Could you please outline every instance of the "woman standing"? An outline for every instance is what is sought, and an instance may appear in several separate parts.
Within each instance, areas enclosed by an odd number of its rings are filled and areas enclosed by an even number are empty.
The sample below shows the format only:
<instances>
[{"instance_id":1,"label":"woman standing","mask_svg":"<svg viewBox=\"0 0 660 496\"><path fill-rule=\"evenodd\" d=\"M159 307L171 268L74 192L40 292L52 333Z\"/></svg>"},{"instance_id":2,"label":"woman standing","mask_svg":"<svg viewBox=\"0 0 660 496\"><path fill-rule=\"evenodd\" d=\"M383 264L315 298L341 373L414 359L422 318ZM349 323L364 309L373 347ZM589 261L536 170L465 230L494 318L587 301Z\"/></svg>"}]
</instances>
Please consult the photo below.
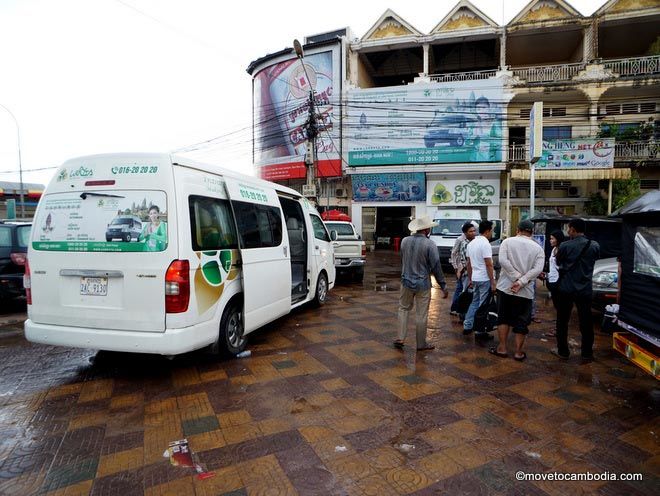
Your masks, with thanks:
<instances>
[{"instance_id":1,"label":"woman standing","mask_svg":"<svg viewBox=\"0 0 660 496\"><path fill-rule=\"evenodd\" d=\"M161 251L165 249L167 245L167 226L166 222L160 220L160 211L158 206L153 205L148 209L149 222L143 229L138 240L145 243L145 251Z\"/></svg>"},{"instance_id":2,"label":"woman standing","mask_svg":"<svg viewBox=\"0 0 660 496\"><path fill-rule=\"evenodd\" d=\"M555 230L550 235L550 244L552 248L549 260L549 271L546 277L547 286L550 293L555 311L557 310L557 300L559 281L559 275L556 257L561 243L565 240L565 236L561 230ZM556 335L554 329L554 331L544 334L549 337L553 337Z\"/></svg>"}]
</instances>

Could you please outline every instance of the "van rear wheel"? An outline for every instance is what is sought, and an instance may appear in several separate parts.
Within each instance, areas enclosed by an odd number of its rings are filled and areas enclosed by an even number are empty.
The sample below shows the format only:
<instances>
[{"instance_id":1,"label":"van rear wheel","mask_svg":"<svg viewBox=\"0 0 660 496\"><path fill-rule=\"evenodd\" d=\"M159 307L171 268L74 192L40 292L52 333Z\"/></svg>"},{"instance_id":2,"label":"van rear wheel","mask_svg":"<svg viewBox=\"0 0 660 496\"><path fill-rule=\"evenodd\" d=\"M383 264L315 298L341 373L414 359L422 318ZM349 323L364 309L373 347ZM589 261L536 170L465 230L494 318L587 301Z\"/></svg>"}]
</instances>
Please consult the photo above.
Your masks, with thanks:
<instances>
[{"instance_id":1,"label":"van rear wheel","mask_svg":"<svg viewBox=\"0 0 660 496\"><path fill-rule=\"evenodd\" d=\"M319 307L325 304L327 299L328 291L328 282L327 277L324 272L318 275L315 297L313 301L315 306Z\"/></svg>"},{"instance_id":2,"label":"van rear wheel","mask_svg":"<svg viewBox=\"0 0 660 496\"><path fill-rule=\"evenodd\" d=\"M220 324L219 337L219 350L222 354L229 355L235 355L241 352L246 348L247 342L247 338L244 334L244 330L242 310L239 300L233 300L225 310Z\"/></svg>"}]
</instances>

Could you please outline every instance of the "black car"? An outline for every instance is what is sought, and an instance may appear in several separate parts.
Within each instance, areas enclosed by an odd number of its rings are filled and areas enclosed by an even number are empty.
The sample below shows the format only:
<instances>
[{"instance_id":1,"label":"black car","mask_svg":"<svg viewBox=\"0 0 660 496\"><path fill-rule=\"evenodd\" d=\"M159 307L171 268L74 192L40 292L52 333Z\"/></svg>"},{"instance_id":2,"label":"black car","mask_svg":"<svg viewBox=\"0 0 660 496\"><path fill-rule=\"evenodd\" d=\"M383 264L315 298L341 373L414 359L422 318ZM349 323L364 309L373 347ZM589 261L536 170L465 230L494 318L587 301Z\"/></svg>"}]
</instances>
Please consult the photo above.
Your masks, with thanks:
<instances>
[{"instance_id":1,"label":"black car","mask_svg":"<svg viewBox=\"0 0 660 496\"><path fill-rule=\"evenodd\" d=\"M0 221L0 300L4 300L17 297L24 296L25 292L23 284L23 278L27 256L28 245L30 237L31 224L27 223L9 222Z\"/></svg>"}]
</instances>

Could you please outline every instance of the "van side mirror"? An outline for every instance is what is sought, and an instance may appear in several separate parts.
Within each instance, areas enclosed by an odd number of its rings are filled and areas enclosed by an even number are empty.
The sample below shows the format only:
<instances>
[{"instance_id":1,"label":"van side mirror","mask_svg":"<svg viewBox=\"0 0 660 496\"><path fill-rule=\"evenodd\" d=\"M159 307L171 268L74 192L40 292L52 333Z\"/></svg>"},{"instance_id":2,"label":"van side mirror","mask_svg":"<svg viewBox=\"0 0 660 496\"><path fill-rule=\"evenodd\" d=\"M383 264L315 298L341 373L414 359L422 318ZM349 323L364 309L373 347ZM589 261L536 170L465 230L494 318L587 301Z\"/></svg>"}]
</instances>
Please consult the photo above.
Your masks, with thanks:
<instances>
[{"instance_id":1,"label":"van side mirror","mask_svg":"<svg viewBox=\"0 0 660 496\"><path fill-rule=\"evenodd\" d=\"M335 230L331 230L330 233L330 237L332 241L336 241L337 239L337 231Z\"/></svg>"},{"instance_id":2,"label":"van side mirror","mask_svg":"<svg viewBox=\"0 0 660 496\"><path fill-rule=\"evenodd\" d=\"M358 240L362 240L361 234L360 236L358 233L357 238Z\"/></svg>"}]
</instances>

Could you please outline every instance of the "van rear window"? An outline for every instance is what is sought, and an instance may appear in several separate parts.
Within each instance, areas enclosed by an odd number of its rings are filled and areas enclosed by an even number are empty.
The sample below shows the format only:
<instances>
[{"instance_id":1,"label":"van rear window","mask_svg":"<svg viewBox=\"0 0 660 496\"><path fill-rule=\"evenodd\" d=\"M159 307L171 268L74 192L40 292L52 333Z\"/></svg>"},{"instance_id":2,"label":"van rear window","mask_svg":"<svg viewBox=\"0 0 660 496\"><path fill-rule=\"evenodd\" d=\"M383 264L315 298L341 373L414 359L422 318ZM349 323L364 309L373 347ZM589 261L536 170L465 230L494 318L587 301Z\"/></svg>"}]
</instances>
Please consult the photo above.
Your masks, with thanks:
<instances>
[{"instance_id":1,"label":"van rear window","mask_svg":"<svg viewBox=\"0 0 660 496\"><path fill-rule=\"evenodd\" d=\"M154 252L163 251L168 247L167 207L167 197L164 191L109 190L57 193L44 196L40 201L39 212L32 229L32 245L35 250L50 251L106 252Z\"/></svg>"}]
</instances>

